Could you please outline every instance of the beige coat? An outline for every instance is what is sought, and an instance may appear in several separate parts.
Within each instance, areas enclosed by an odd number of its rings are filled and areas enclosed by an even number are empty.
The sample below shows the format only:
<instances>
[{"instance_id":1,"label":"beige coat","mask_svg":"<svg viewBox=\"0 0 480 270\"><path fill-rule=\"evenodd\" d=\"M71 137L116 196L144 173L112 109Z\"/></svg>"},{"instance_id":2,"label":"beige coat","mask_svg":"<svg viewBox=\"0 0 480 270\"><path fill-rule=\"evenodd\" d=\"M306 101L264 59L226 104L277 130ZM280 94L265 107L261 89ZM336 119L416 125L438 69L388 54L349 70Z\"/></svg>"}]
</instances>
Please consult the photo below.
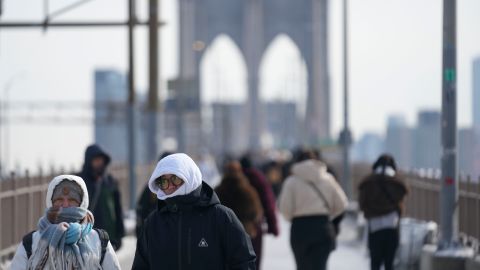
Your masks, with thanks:
<instances>
[{"instance_id":1,"label":"beige coat","mask_svg":"<svg viewBox=\"0 0 480 270\"><path fill-rule=\"evenodd\" d=\"M316 160L306 160L299 163L294 164L292 171L292 175L287 178L282 189L279 200L279 210L288 221L296 217L318 215L327 215L332 219L344 212L348 203L346 195L332 175L327 172L326 166L323 162ZM322 193L327 202L322 199L309 182L314 184Z\"/></svg>"}]
</instances>

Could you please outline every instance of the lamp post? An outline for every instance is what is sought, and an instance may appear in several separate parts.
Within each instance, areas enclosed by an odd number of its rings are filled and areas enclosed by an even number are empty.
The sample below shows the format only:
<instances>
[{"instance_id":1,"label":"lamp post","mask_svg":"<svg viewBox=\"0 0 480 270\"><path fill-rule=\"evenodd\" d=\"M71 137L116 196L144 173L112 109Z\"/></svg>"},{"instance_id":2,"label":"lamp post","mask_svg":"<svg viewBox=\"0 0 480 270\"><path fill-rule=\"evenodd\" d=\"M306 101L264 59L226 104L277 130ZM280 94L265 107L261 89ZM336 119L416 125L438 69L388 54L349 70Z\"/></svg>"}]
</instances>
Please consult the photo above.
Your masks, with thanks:
<instances>
[{"instance_id":1,"label":"lamp post","mask_svg":"<svg viewBox=\"0 0 480 270\"><path fill-rule=\"evenodd\" d=\"M349 127L349 117L348 92L349 88L348 79L348 0L344 0L343 3L343 40L344 38L343 47L343 60L344 100L344 127L341 133L340 140L342 145L343 167L343 178L342 180L343 188L348 198L351 200L353 199L352 194L351 172L350 165L350 155L351 135Z\"/></svg>"}]
</instances>

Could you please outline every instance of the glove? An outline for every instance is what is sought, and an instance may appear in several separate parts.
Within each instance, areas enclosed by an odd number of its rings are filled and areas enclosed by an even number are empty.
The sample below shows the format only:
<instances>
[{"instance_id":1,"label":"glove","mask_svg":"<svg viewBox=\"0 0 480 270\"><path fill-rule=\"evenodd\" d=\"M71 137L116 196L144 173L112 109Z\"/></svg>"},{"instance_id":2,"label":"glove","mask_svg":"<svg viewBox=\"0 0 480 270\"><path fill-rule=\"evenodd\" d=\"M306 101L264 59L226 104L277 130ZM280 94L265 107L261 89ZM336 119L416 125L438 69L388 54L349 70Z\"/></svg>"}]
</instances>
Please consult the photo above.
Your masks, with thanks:
<instances>
[{"instance_id":1,"label":"glove","mask_svg":"<svg viewBox=\"0 0 480 270\"><path fill-rule=\"evenodd\" d=\"M65 243L70 245L75 243L81 238L82 234L82 226L78 223L69 223L69 226L66 232L66 234Z\"/></svg>"}]
</instances>

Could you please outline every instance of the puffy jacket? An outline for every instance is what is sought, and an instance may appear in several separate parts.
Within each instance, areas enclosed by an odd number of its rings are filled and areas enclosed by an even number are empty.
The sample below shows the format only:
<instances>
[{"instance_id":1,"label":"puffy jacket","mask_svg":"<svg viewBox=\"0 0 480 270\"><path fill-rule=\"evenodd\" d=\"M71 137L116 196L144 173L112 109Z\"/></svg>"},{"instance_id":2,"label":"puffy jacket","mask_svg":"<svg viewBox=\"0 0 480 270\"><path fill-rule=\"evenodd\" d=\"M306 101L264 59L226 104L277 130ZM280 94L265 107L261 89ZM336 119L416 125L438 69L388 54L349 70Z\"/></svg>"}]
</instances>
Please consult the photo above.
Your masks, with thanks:
<instances>
[{"instance_id":1,"label":"puffy jacket","mask_svg":"<svg viewBox=\"0 0 480 270\"><path fill-rule=\"evenodd\" d=\"M272 188L268 181L262 173L255 168L251 167L249 168L244 168L243 172L247 178L250 182L250 184L254 187L258 194L262 205L265 218L267 225L267 232L272 234L276 236L279 235L279 229L276 214L276 203Z\"/></svg>"},{"instance_id":2,"label":"puffy jacket","mask_svg":"<svg viewBox=\"0 0 480 270\"><path fill-rule=\"evenodd\" d=\"M236 173L228 173L222 178L222 182L220 184L215 190L222 204L232 209L243 225L246 231L253 239L261 231L257 229L263 220L263 209L257 192L250 184L246 178L240 171Z\"/></svg>"},{"instance_id":3,"label":"puffy jacket","mask_svg":"<svg viewBox=\"0 0 480 270\"><path fill-rule=\"evenodd\" d=\"M137 242L137 248L132 269L138 270L142 269L221 270L227 269L232 270L254 270L256 257L252 247L250 239L232 210L220 204L218 197L206 183L202 183L202 185L189 194L177 196L158 201L158 208L146 219L141 237Z\"/></svg>"},{"instance_id":4,"label":"puffy jacket","mask_svg":"<svg viewBox=\"0 0 480 270\"><path fill-rule=\"evenodd\" d=\"M11 263L10 268L12 270L26 270L28 266L28 260L25 248L21 242L18 247L15 255ZM120 269L119 263L112 246L109 242L107 248L102 265L102 269L106 270L115 269ZM96 231L92 230L86 237L92 238L91 242L94 243L91 247L93 251L97 254L99 259L101 256L101 242L99 237ZM40 233L34 232L32 238L32 254L34 254L36 250L40 237Z\"/></svg>"},{"instance_id":5,"label":"puffy jacket","mask_svg":"<svg viewBox=\"0 0 480 270\"><path fill-rule=\"evenodd\" d=\"M381 216L397 210L400 215L403 213L403 202L405 197L408 193L408 188L401 178L397 176L392 177L384 175L372 174L363 179L359 186L359 202L361 210L363 211L366 218L371 218Z\"/></svg>"},{"instance_id":6,"label":"puffy jacket","mask_svg":"<svg viewBox=\"0 0 480 270\"><path fill-rule=\"evenodd\" d=\"M324 215L329 216L331 220L344 212L348 203L347 198L344 192L335 180L333 176L327 172L327 167L323 162L316 160L306 160L301 162L294 164L292 168L292 174L286 180L282 189L279 200L279 207L280 211L287 220L297 217L307 216ZM324 200L312 186L312 184L322 192Z\"/></svg>"}]
</instances>

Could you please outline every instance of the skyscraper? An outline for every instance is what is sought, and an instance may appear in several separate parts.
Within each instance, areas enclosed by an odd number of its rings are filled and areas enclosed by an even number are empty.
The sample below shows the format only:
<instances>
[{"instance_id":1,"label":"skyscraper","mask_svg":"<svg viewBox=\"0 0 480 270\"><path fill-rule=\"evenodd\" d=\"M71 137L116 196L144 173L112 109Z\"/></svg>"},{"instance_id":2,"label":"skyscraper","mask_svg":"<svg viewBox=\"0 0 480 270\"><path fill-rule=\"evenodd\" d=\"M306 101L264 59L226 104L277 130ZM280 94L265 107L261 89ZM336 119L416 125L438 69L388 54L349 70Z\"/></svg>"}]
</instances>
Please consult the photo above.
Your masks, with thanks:
<instances>
[{"instance_id":1,"label":"skyscraper","mask_svg":"<svg viewBox=\"0 0 480 270\"><path fill-rule=\"evenodd\" d=\"M413 166L417 168L436 169L440 169L441 159L441 125L440 127L441 119L441 114L437 111L422 111L418 113L418 119L417 126L415 130L414 141L414 150L413 154L414 158L414 162Z\"/></svg>"},{"instance_id":2,"label":"skyscraper","mask_svg":"<svg viewBox=\"0 0 480 270\"><path fill-rule=\"evenodd\" d=\"M474 60L473 65L473 75L472 73L473 81L473 97L472 102L473 102L472 106L473 118L472 116L473 122L473 126L476 131L480 133L480 57Z\"/></svg>"},{"instance_id":3,"label":"skyscraper","mask_svg":"<svg viewBox=\"0 0 480 270\"><path fill-rule=\"evenodd\" d=\"M386 138L385 147L386 151L394 156L400 168L409 168L413 166L412 161L412 129L407 126L405 119L403 115L393 115L388 118Z\"/></svg>"},{"instance_id":4,"label":"skyscraper","mask_svg":"<svg viewBox=\"0 0 480 270\"><path fill-rule=\"evenodd\" d=\"M473 173L476 177L480 177L480 56L474 60L473 65L473 75L472 73L473 80L473 84L472 86L473 90L472 109L473 115L472 120L473 118L474 140L474 158L475 156L473 167Z\"/></svg>"},{"instance_id":5,"label":"skyscraper","mask_svg":"<svg viewBox=\"0 0 480 270\"><path fill-rule=\"evenodd\" d=\"M126 161L128 156L127 149L127 140L126 113L127 87L126 76L118 71L112 70L95 70L94 75L95 88L94 90L95 118L94 122L95 126L94 131L94 141L107 151L111 156L113 162L122 162Z\"/></svg>"},{"instance_id":6,"label":"skyscraper","mask_svg":"<svg viewBox=\"0 0 480 270\"><path fill-rule=\"evenodd\" d=\"M354 161L372 163L378 158L378 156L384 152L384 139L380 135L373 133L365 133L358 141L353 144L352 151L352 160Z\"/></svg>"},{"instance_id":7,"label":"skyscraper","mask_svg":"<svg viewBox=\"0 0 480 270\"><path fill-rule=\"evenodd\" d=\"M475 150L473 146L474 144L474 130L471 128L462 128L464 129L459 129L458 134L458 171L463 174L471 175L474 173L475 155Z\"/></svg>"},{"instance_id":8,"label":"skyscraper","mask_svg":"<svg viewBox=\"0 0 480 270\"><path fill-rule=\"evenodd\" d=\"M127 163L128 159L127 109L126 104L128 91L127 90L127 77L119 71L106 69L104 70L95 70L94 75L95 88L94 91L94 102L95 106L94 113L94 141L98 144L110 154L113 162L122 163ZM136 134L136 150L137 162L142 163L146 161L145 150L146 145L145 142L146 135L145 120L145 115L141 114L138 105L135 114L136 120L135 124ZM138 103L145 103L142 97L138 99Z\"/></svg>"}]
</instances>

